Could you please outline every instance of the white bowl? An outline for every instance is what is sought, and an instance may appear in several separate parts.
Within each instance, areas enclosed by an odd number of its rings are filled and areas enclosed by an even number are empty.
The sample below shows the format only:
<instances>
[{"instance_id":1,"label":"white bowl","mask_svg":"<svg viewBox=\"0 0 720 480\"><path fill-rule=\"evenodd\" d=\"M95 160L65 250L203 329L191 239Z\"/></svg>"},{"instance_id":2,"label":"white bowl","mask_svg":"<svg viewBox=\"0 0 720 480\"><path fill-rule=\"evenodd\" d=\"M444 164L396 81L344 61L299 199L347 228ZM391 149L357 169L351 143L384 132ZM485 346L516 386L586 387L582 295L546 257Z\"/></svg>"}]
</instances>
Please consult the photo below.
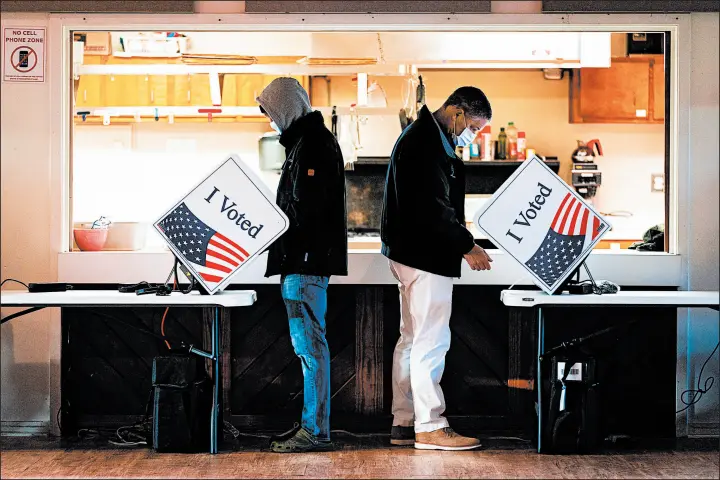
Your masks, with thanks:
<instances>
[{"instance_id":1,"label":"white bowl","mask_svg":"<svg viewBox=\"0 0 720 480\"><path fill-rule=\"evenodd\" d=\"M113 222L110 226L106 243L103 250L126 251L131 251L140 250L145 247L147 238L147 232L149 227L149 223L135 222Z\"/></svg>"}]
</instances>

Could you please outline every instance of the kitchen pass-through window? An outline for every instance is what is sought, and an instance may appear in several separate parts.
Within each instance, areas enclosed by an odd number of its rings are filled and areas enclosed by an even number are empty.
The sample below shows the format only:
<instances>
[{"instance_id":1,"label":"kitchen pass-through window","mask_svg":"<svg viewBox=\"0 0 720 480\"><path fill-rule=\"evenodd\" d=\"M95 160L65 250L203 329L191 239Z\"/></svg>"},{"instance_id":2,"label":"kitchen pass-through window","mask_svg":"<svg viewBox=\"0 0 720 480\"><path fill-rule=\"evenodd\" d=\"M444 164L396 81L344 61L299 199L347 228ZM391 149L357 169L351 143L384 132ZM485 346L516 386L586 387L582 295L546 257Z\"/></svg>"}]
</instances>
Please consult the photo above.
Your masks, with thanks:
<instances>
[{"instance_id":1,"label":"kitchen pass-through window","mask_svg":"<svg viewBox=\"0 0 720 480\"><path fill-rule=\"evenodd\" d=\"M235 153L275 190L285 153L254 99L277 76L292 75L308 90L313 107L324 114L328 127L336 133L347 163L349 228L351 237L362 237L364 247L377 244L384 174L393 147L404 126L415 118L422 103L436 110L456 88L470 84L484 90L493 105L493 118L488 128L473 141L478 145L467 158L467 220L528 155L536 154L608 218L613 227L597 248L628 250L666 250L663 230L668 213L666 107L668 100L666 34L661 32L198 32L73 32L72 218L73 229L85 229L102 216L112 222L105 250L151 250L165 247L150 225L230 154ZM484 235L468 224L476 238Z\"/></svg>"}]
</instances>

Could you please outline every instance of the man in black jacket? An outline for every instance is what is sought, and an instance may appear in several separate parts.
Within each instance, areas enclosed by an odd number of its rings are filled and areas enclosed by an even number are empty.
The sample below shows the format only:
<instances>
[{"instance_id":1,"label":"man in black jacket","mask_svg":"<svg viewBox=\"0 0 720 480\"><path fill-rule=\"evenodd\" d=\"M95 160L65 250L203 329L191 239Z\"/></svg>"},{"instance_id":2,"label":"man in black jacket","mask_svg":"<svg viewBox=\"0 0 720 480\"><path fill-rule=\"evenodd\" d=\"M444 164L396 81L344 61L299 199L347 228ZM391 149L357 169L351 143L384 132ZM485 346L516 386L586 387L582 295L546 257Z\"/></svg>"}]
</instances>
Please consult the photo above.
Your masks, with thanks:
<instances>
[{"instance_id":1,"label":"man in black jacket","mask_svg":"<svg viewBox=\"0 0 720 480\"><path fill-rule=\"evenodd\" d=\"M296 79L285 77L272 80L257 99L262 112L273 122L273 127L281 134L280 143L285 147L286 157L277 191L277 204L288 216L290 223L288 231L269 248L266 277L281 274L281 290L289 319L291 339L296 354L301 360L304 379L304 405L301 425L271 442L271 449L276 452L297 452L330 449L330 356L325 334L325 317L327 306L327 289L330 275L347 275L347 223L343 158L336 139L324 124L322 114L311 109L308 95Z\"/></svg>"},{"instance_id":2,"label":"man in black jacket","mask_svg":"<svg viewBox=\"0 0 720 480\"><path fill-rule=\"evenodd\" d=\"M446 407L440 384L450 340L449 324L452 302L453 277L460 277L463 256L472 270L489 270L491 260L482 248L476 245L472 234L466 229L464 213L465 184L464 165L455 153L455 147L467 145L492 117L490 102L482 91L474 87L462 87L455 91L439 110L431 113L425 105L419 113L419 118L403 131L393 150L386 179L381 226L382 252L389 260L391 270L399 284L401 308L400 337L394 352L392 387L393 391L391 443L397 445L413 444L420 449L463 450L480 447L479 440L455 434L442 414Z\"/></svg>"}]
</instances>

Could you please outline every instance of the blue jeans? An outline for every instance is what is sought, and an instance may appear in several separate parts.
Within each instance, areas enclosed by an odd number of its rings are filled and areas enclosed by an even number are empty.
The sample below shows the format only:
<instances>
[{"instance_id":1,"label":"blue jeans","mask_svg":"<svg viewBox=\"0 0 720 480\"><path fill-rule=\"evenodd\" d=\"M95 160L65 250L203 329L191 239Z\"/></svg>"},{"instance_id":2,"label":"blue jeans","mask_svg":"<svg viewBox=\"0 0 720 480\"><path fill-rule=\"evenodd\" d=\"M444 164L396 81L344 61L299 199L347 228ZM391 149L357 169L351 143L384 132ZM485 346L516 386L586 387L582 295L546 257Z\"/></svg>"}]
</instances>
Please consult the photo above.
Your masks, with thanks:
<instances>
[{"instance_id":1,"label":"blue jeans","mask_svg":"<svg viewBox=\"0 0 720 480\"><path fill-rule=\"evenodd\" d=\"M328 345L325 337L326 327L325 317L327 308L327 289L330 277L295 274L281 276L281 292L288 314L291 339L294 350L301 361L304 379L304 402L301 425L320 440L330 440L330 357Z\"/></svg>"}]
</instances>

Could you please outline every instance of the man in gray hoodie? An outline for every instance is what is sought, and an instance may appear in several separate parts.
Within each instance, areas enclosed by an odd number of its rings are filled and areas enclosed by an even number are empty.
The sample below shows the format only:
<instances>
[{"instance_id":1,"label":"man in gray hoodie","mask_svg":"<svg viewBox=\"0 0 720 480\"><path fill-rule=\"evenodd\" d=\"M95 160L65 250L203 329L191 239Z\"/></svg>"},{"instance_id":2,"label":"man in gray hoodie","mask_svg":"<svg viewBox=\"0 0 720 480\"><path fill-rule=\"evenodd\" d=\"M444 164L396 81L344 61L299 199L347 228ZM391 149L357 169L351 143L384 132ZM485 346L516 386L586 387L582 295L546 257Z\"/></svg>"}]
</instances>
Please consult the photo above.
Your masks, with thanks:
<instances>
[{"instance_id":1,"label":"man in gray hoodie","mask_svg":"<svg viewBox=\"0 0 720 480\"><path fill-rule=\"evenodd\" d=\"M285 77L272 80L257 99L262 112L272 121L272 125L280 134L280 143L285 147L286 155L277 191L277 204L288 216L291 225L288 231L269 248L266 277L281 274L281 291L289 319L291 340L296 355L300 358L304 377L304 404L301 424L284 435L276 438L271 443L271 450L278 452L300 452L330 449L330 357L328 345L325 337L328 283L330 275L347 275L347 222L343 158L336 138L326 127L321 113L311 109L308 95L296 79Z\"/></svg>"}]
</instances>

